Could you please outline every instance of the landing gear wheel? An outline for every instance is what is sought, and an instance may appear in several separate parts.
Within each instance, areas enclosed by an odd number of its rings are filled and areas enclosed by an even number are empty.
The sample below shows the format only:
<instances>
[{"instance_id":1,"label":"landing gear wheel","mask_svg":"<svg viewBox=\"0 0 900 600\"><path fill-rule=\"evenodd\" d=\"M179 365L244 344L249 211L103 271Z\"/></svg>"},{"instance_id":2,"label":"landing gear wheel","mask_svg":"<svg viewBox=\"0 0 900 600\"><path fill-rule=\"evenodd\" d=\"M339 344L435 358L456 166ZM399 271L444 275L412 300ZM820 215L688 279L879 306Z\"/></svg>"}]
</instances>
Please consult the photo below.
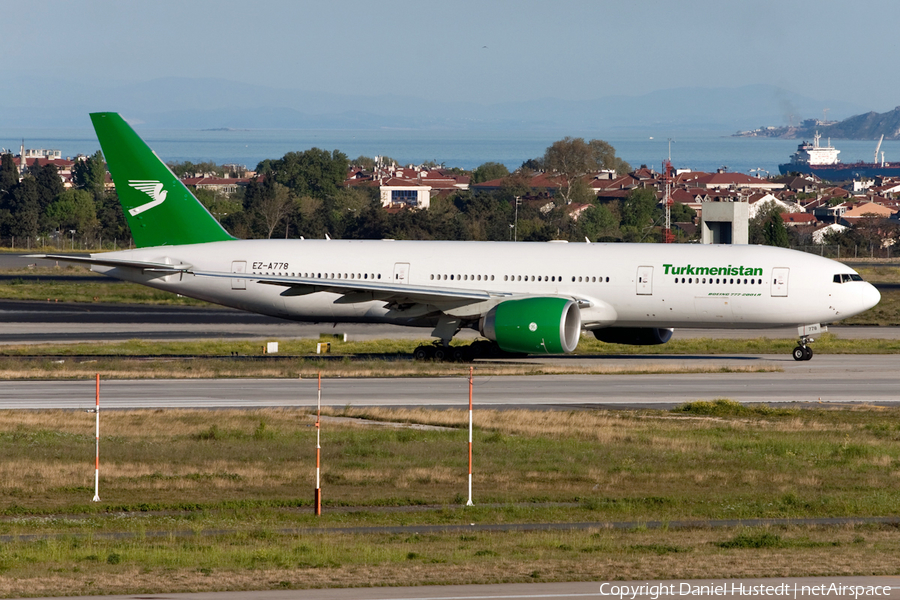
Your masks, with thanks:
<instances>
[{"instance_id":1,"label":"landing gear wheel","mask_svg":"<svg viewBox=\"0 0 900 600\"><path fill-rule=\"evenodd\" d=\"M468 362L471 360L470 356L469 347L465 346L458 346L450 348L450 359L454 362Z\"/></svg>"},{"instance_id":2,"label":"landing gear wheel","mask_svg":"<svg viewBox=\"0 0 900 600\"><path fill-rule=\"evenodd\" d=\"M445 348L441 347L436 347L433 351L433 357L435 361L440 362L444 361L447 356L447 352Z\"/></svg>"},{"instance_id":3,"label":"landing gear wheel","mask_svg":"<svg viewBox=\"0 0 900 600\"><path fill-rule=\"evenodd\" d=\"M431 346L424 346L424 345L416 348L413 353L413 357L415 360L422 361L431 359L434 355L434 348Z\"/></svg>"},{"instance_id":4,"label":"landing gear wheel","mask_svg":"<svg viewBox=\"0 0 900 600\"><path fill-rule=\"evenodd\" d=\"M469 359L472 360L490 355L492 343L486 340L476 340L468 347Z\"/></svg>"},{"instance_id":5,"label":"landing gear wheel","mask_svg":"<svg viewBox=\"0 0 900 600\"><path fill-rule=\"evenodd\" d=\"M807 348L802 346L798 346L793 349L792 354L795 361L809 360L806 358L807 354ZM810 358L811 356L811 350L810 352Z\"/></svg>"},{"instance_id":6,"label":"landing gear wheel","mask_svg":"<svg viewBox=\"0 0 900 600\"><path fill-rule=\"evenodd\" d=\"M813 351L811 347L807 346L803 348L805 352L803 360L808 361L812 358L813 355Z\"/></svg>"}]
</instances>

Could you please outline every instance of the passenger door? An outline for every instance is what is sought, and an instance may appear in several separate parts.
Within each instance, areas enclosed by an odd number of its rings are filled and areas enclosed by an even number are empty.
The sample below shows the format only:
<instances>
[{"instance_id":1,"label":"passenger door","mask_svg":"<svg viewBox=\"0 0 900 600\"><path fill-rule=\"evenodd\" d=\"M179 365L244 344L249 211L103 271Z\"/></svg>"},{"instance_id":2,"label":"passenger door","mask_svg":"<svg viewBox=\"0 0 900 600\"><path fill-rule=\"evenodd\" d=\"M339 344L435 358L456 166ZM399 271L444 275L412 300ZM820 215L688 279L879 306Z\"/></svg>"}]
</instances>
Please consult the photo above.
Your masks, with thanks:
<instances>
[{"instance_id":1,"label":"passenger door","mask_svg":"<svg viewBox=\"0 0 900 600\"><path fill-rule=\"evenodd\" d=\"M771 297L788 297L788 290L789 268L773 268L772 274L771 293Z\"/></svg>"},{"instance_id":2,"label":"passenger door","mask_svg":"<svg viewBox=\"0 0 900 600\"><path fill-rule=\"evenodd\" d=\"M404 284L408 283L409 263L395 263L394 267L393 276L393 283L397 283Z\"/></svg>"},{"instance_id":3,"label":"passenger door","mask_svg":"<svg viewBox=\"0 0 900 600\"><path fill-rule=\"evenodd\" d=\"M652 288L653 266L640 266L637 268L636 285L636 293L639 295L652 295Z\"/></svg>"}]
</instances>

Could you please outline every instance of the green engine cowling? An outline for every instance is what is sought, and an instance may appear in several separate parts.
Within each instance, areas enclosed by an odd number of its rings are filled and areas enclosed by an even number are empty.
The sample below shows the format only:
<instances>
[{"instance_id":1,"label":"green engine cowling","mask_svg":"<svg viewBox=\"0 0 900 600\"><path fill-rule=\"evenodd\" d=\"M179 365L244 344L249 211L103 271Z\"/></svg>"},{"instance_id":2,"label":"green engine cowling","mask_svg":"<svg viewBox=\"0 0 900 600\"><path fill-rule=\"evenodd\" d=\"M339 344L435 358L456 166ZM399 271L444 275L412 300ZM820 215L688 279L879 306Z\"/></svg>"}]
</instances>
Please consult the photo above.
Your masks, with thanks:
<instances>
[{"instance_id":1,"label":"green engine cowling","mask_svg":"<svg viewBox=\"0 0 900 600\"><path fill-rule=\"evenodd\" d=\"M504 351L522 353L561 354L573 352L578 344L581 328L581 319L579 307L573 300L559 297L536 297L517 300L505 301L492 308L482 319L480 328L482 335L496 342Z\"/></svg>"}]
</instances>

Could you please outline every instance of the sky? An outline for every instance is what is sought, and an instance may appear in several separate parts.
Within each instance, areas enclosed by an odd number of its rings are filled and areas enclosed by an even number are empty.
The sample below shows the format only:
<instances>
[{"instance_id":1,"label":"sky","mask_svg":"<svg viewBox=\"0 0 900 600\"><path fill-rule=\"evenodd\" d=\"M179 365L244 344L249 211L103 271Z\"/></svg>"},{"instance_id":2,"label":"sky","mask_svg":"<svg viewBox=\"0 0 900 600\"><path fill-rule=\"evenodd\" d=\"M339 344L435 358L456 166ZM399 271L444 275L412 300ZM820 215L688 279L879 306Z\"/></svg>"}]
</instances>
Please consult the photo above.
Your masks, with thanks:
<instances>
[{"instance_id":1,"label":"sky","mask_svg":"<svg viewBox=\"0 0 900 600\"><path fill-rule=\"evenodd\" d=\"M27 3L0 0L4 15L0 22L0 79L10 75L110 83L146 81L162 77L214 77L267 86L371 96L400 93L431 100L466 100L486 104L551 97L584 100L684 87L738 87L751 84L772 84L803 95L853 102L881 113L900 105L900 80L892 73L900 43L894 27L900 20L900 3L896 0L642 0L395 1L193 0L114 1L92 0Z\"/></svg>"}]
</instances>

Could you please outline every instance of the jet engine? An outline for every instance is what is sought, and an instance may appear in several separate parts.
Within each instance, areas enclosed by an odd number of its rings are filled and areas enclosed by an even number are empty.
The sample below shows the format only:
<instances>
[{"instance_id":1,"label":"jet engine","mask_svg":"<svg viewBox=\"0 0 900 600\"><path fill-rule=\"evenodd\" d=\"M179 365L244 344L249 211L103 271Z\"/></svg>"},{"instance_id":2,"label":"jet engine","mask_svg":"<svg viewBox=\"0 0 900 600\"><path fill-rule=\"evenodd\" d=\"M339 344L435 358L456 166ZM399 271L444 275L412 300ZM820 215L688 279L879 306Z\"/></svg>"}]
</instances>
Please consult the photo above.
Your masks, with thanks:
<instances>
[{"instance_id":1,"label":"jet engine","mask_svg":"<svg viewBox=\"0 0 900 600\"><path fill-rule=\"evenodd\" d=\"M611 343L633 345L656 345L663 344L669 341L673 334L674 330L667 328L656 328L611 327L593 330L594 337L602 342Z\"/></svg>"},{"instance_id":2,"label":"jet engine","mask_svg":"<svg viewBox=\"0 0 900 600\"><path fill-rule=\"evenodd\" d=\"M486 338L497 342L501 349L508 352L552 354L569 353L575 350L578 343L581 329L581 315L577 304L571 299L555 297L537 297L501 302L482 317L479 329Z\"/></svg>"}]
</instances>

